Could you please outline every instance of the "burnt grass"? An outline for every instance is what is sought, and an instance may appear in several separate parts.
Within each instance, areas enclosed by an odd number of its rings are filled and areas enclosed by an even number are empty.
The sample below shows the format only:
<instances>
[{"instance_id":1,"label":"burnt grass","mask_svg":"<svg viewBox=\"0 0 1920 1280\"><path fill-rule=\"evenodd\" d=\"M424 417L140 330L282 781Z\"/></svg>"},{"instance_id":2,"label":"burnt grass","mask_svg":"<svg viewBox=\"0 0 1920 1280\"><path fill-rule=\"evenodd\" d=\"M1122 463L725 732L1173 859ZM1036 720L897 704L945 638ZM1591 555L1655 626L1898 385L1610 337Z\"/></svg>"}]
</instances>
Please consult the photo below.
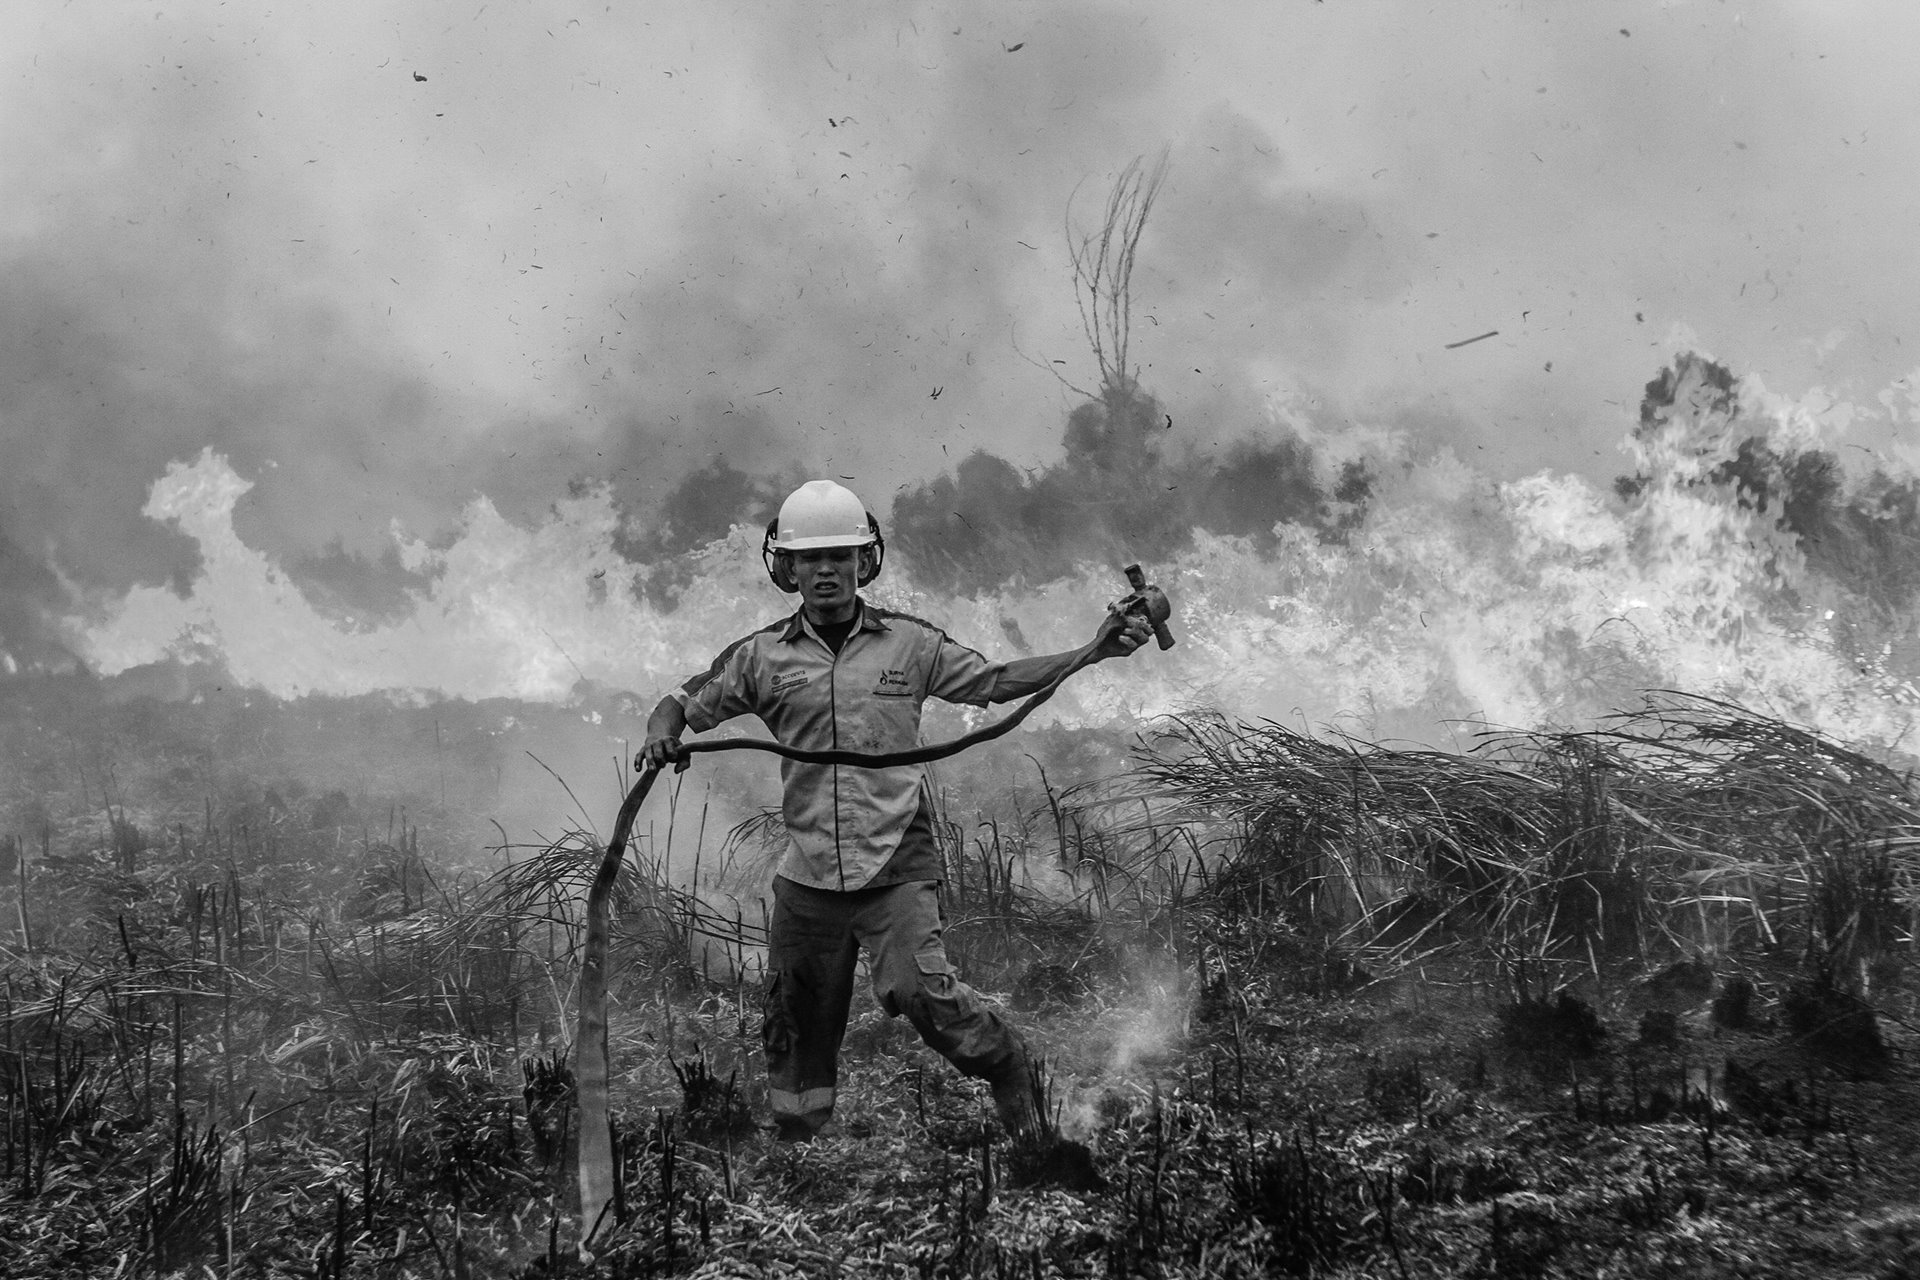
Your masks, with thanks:
<instances>
[{"instance_id":1,"label":"burnt grass","mask_svg":"<svg viewBox=\"0 0 1920 1280\"><path fill-rule=\"evenodd\" d=\"M512 853L517 877L461 875L459 851L485 839L420 796L351 796L315 786L293 801L231 784L219 804L133 795L94 812L48 802L0 850L0 1106L0 1275L367 1277L619 1276L1178 1277L1912 1276L1920 1268L1920 1093L1915 1084L1910 930L1890 916L1858 972L1821 953L1788 927L1791 911L1770 899L1771 939L1729 928L1694 949L1654 929L1640 943L1515 949L1514 920L1457 912L1409 948L1369 941L1301 895L1295 866L1273 862L1274 832L1215 845L1197 825L1183 847L1210 855L1152 878L1092 797L1058 792L992 823L948 824L950 946L965 975L1020 1023L1044 1057L1049 1135L1016 1143L998 1130L985 1086L961 1078L860 993L846 1039L836 1128L808 1145L779 1144L767 1131L750 914L723 912L651 874L644 848L625 898L611 1048L620 1196L583 1253L574 1208L568 1006L585 835ZM1036 893L1016 868L1065 831L1099 883L1078 902ZM1158 857L1178 823L1169 816L1143 846Z\"/></svg>"}]
</instances>

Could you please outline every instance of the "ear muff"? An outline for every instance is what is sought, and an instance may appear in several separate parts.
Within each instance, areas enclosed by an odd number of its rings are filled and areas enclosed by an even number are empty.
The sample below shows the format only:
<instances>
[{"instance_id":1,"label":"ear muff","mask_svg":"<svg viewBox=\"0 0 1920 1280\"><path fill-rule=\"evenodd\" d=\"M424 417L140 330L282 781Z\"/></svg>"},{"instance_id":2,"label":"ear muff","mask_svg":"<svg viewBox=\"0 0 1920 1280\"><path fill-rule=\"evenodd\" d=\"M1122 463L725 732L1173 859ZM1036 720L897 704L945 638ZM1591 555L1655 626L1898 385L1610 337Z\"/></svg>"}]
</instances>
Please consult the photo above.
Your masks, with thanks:
<instances>
[{"instance_id":1,"label":"ear muff","mask_svg":"<svg viewBox=\"0 0 1920 1280\"><path fill-rule=\"evenodd\" d=\"M878 578L883 568L885 552L885 544L879 524L869 510L866 515L868 525L873 535L873 542L868 546L860 548L857 577L857 585L863 588Z\"/></svg>"},{"instance_id":2,"label":"ear muff","mask_svg":"<svg viewBox=\"0 0 1920 1280\"><path fill-rule=\"evenodd\" d=\"M784 593L793 594L798 592L799 588L794 572L791 553L774 549L774 544L778 531L778 517L768 523L762 549L763 562L773 584Z\"/></svg>"}]
</instances>

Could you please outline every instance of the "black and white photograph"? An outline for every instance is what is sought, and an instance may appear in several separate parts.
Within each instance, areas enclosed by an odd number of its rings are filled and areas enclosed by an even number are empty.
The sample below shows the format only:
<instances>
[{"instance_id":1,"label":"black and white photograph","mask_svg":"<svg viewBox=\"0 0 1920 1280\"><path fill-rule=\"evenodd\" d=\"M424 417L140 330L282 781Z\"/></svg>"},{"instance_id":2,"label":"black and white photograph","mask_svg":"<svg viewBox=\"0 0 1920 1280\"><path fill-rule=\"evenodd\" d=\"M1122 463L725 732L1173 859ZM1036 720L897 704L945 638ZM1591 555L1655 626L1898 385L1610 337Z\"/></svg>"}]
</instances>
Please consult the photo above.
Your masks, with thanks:
<instances>
[{"instance_id":1,"label":"black and white photograph","mask_svg":"<svg viewBox=\"0 0 1920 1280\"><path fill-rule=\"evenodd\" d=\"M1920 1260L1920 7L1901 0L808 0L9 0L0 7L0 1275L26 1280L812 1280L1558 1280L1902 1280Z\"/></svg>"}]
</instances>

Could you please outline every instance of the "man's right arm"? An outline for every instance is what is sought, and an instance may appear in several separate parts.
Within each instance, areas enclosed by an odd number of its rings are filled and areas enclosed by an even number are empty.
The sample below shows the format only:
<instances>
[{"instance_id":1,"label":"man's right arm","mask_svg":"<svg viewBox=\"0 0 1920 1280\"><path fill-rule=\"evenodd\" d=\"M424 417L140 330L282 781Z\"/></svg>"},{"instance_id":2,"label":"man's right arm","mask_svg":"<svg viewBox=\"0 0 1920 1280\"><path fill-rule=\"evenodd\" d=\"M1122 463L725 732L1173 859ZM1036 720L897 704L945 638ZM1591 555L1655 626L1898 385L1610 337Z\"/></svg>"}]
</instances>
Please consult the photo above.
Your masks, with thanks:
<instances>
[{"instance_id":1,"label":"man's right arm","mask_svg":"<svg viewBox=\"0 0 1920 1280\"><path fill-rule=\"evenodd\" d=\"M683 767L688 758L680 739L687 726L685 709L679 700L670 695L662 699L650 715L646 730L647 736L639 756L639 763L662 770L670 764Z\"/></svg>"},{"instance_id":2,"label":"man's right arm","mask_svg":"<svg viewBox=\"0 0 1920 1280\"><path fill-rule=\"evenodd\" d=\"M690 759L679 739L691 727L701 732L734 717L759 711L755 690L755 640L783 624L776 624L732 643L714 661L706 671L687 681L680 689L662 698L648 718L645 741L636 759L636 767L665 768L669 763L683 770Z\"/></svg>"}]
</instances>

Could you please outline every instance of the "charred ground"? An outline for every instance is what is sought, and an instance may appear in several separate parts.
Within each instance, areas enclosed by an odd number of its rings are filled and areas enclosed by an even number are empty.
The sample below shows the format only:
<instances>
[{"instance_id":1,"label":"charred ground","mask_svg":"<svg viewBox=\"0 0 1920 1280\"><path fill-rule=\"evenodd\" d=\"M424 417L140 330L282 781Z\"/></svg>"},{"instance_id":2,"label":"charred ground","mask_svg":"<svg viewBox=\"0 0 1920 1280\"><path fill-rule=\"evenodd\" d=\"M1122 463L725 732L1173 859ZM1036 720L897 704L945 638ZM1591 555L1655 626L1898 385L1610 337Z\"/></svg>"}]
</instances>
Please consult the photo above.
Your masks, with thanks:
<instances>
[{"instance_id":1,"label":"charred ground","mask_svg":"<svg viewBox=\"0 0 1920 1280\"><path fill-rule=\"evenodd\" d=\"M1910 1054L1913 842L1920 816L1910 777L1841 745L1723 704L1671 698L1588 734L1509 737L1464 755L1399 751L1222 720L1163 725L1116 774L1108 743L1046 741L1047 777L1014 752L945 778L951 944L968 976L1012 1006L1048 1057L1050 1115L1089 1158L998 1135L986 1096L873 1009L850 1028L840 1133L805 1147L779 1147L761 1131L752 896L729 901L753 856L751 829L726 843L684 803L639 853L626 890L613 1061L624 1210L581 1263L570 1205L567 1007L590 833L503 853L508 869L480 875L488 835L441 801L424 757L387 792L327 769L320 747L349 739L368 762L407 757L406 715L326 718L313 706L211 701L90 707L91 740L54 715L9 717L10 837L4 847L6 1133L0 1263L9 1275L1062 1275L1908 1275L1920 1256L1920 1107ZM258 745L257 766L194 772L207 734ZM1105 784L1061 787L1074 754L1102 761Z\"/></svg>"}]
</instances>

